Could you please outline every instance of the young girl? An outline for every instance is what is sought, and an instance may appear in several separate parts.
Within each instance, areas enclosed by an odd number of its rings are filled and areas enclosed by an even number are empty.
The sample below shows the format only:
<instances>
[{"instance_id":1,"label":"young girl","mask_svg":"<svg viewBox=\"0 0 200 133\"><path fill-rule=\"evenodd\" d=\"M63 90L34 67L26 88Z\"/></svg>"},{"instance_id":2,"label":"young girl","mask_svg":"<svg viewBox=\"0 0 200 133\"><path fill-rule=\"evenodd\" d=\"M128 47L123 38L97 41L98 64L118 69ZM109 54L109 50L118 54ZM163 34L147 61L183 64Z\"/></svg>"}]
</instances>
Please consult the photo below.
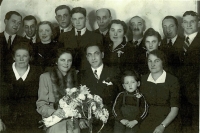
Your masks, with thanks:
<instances>
[{"instance_id":1,"label":"young girl","mask_svg":"<svg viewBox=\"0 0 200 133\"><path fill-rule=\"evenodd\" d=\"M143 95L140 92L139 94L138 88L140 85L139 76L136 72L132 71L125 71L122 77L122 82L123 82L122 86L126 90L118 94L118 96L117 96L113 107L113 111L115 116L115 120L114 133L136 133L138 130L138 123L146 116L147 112L148 106Z\"/></svg>"}]
</instances>

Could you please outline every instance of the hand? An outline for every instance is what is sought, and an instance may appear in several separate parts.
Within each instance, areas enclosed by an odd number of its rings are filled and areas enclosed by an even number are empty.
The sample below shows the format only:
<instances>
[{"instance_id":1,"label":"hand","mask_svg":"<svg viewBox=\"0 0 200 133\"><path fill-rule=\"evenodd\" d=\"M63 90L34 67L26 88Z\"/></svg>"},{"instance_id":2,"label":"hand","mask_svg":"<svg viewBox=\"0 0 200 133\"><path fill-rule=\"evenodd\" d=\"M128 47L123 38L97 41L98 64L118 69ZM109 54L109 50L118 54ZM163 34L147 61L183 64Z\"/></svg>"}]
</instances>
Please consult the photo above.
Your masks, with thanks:
<instances>
[{"instance_id":1,"label":"hand","mask_svg":"<svg viewBox=\"0 0 200 133\"><path fill-rule=\"evenodd\" d=\"M123 119L120 121L123 125L127 125L127 124L129 121L125 119Z\"/></svg>"},{"instance_id":2,"label":"hand","mask_svg":"<svg viewBox=\"0 0 200 133\"><path fill-rule=\"evenodd\" d=\"M65 118L65 113L62 109L58 109L51 115L55 115L59 117L60 118Z\"/></svg>"},{"instance_id":3,"label":"hand","mask_svg":"<svg viewBox=\"0 0 200 133\"><path fill-rule=\"evenodd\" d=\"M89 126L89 125L88 121L84 119L80 119L79 124L80 128L83 129L90 127Z\"/></svg>"},{"instance_id":4,"label":"hand","mask_svg":"<svg viewBox=\"0 0 200 133\"><path fill-rule=\"evenodd\" d=\"M6 127L4 123L3 123L1 119L0 120L0 132L3 131L5 131Z\"/></svg>"},{"instance_id":5,"label":"hand","mask_svg":"<svg viewBox=\"0 0 200 133\"><path fill-rule=\"evenodd\" d=\"M134 121L129 121L126 125L127 127L132 128L139 122L136 120L132 120Z\"/></svg>"},{"instance_id":6,"label":"hand","mask_svg":"<svg viewBox=\"0 0 200 133\"><path fill-rule=\"evenodd\" d=\"M161 125L160 125L156 127L153 133L163 133L165 128L166 127L164 127Z\"/></svg>"}]
</instances>

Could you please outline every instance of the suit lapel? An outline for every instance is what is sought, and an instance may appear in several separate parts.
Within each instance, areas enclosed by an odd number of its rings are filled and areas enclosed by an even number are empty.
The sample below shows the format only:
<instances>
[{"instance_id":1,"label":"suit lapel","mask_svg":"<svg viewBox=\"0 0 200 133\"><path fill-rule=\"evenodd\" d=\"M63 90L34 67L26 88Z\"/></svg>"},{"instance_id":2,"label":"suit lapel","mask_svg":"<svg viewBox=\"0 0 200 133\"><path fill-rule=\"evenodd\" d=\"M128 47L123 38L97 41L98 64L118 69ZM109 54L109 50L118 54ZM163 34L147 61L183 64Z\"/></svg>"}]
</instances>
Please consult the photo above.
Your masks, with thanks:
<instances>
[{"instance_id":1,"label":"suit lapel","mask_svg":"<svg viewBox=\"0 0 200 133\"><path fill-rule=\"evenodd\" d=\"M191 52L196 49L200 47L199 43L200 44L199 42L200 38L200 33L198 33L190 45L187 51L187 52Z\"/></svg>"}]
</instances>

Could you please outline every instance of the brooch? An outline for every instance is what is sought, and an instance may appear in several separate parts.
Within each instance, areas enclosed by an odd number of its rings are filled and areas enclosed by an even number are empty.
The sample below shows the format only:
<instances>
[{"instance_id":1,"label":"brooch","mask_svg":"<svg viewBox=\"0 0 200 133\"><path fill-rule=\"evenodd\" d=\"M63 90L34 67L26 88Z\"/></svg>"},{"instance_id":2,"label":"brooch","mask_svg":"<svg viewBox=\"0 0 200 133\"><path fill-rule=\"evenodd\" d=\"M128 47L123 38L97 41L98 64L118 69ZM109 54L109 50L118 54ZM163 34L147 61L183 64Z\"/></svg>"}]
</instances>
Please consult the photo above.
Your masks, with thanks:
<instances>
[{"instance_id":1,"label":"brooch","mask_svg":"<svg viewBox=\"0 0 200 133\"><path fill-rule=\"evenodd\" d=\"M120 57L122 53L123 55L124 52L120 50L118 52L117 50L118 57Z\"/></svg>"}]
</instances>

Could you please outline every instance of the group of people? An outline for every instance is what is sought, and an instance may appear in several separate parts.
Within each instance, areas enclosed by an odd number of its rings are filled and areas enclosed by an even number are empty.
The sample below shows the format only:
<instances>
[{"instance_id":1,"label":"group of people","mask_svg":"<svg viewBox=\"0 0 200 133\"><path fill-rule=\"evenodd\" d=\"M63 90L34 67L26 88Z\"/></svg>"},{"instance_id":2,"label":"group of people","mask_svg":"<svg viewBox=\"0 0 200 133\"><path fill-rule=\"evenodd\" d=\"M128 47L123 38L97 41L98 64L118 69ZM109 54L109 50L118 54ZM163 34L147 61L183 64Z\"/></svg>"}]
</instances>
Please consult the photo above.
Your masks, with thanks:
<instances>
[{"instance_id":1,"label":"group of people","mask_svg":"<svg viewBox=\"0 0 200 133\"><path fill-rule=\"evenodd\" d=\"M39 129L39 122L42 118L46 118L53 115L63 118L65 114L63 110L59 108L59 100L66 95L65 89L68 88L78 87L80 84L85 85L90 89L91 94L99 95L103 100L104 105L108 110L110 115L108 120L101 132L104 133L190 133L199 133L199 86L200 34L198 31L198 24L200 20L198 14L193 11L186 11L182 17L182 26L184 33L184 37L178 36L178 31L179 25L177 19L173 16L166 16L162 21L162 26L165 37L163 40L160 34L152 28L146 30L145 21L141 16L133 16L128 23L130 29L123 20L113 19L109 9L103 8L96 10L96 20L99 28L94 31L88 30L86 26L86 17L87 13L85 8L77 7L71 9L66 5L61 5L55 8L56 19L59 26L55 28L50 21L42 21L38 24L36 18L31 15L25 16L22 21L22 17L17 11L9 11L5 16L5 29L0 35L0 67L1 92L0 95L0 131L15 133L38 133L42 132L53 133L82 133L89 132L88 125L88 121L80 118L73 122L68 119L64 119L58 123L48 128ZM102 123L94 118L93 123L93 133L97 133L101 127ZM19 30L22 23L26 35L23 37L16 34ZM126 34L129 29L132 32L132 39L128 41ZM73 130L67 128L69 124L73 124Z\"/></svg>"}]
</instances>

